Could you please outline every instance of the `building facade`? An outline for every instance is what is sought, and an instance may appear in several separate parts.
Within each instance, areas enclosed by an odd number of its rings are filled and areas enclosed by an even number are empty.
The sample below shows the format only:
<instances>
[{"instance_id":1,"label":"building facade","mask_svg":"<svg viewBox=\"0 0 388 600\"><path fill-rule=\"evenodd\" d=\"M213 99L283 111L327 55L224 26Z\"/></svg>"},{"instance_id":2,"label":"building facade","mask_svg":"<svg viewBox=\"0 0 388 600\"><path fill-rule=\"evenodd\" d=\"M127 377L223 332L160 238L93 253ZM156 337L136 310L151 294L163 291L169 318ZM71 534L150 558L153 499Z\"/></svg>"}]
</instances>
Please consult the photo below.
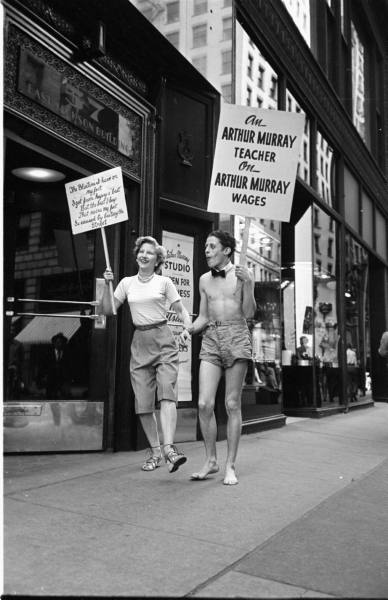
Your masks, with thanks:
<instances>
[{"instance_id":1,"label":"building facade","mask_svg":"<svg viewBox=\"0 0 388 600\"><path fill-rule=\"evenodd\" d=\"M220 96L227 102L305 114L305 123L290 223L258 219L251 224L247 261L254 274L257 311L251 326L254 352L242 395L243 431L284 425L286 415L323 416L388 400L387 369L377 350L382 332L388 329L388 143L386 135L388 86L386 33L388 13L386 0L369 3L355 1L205 0L116 0L113 11L102 1L12 0L4 3L5 41L4 129L5 143L5 256L4 275L7 316L5 330L5 451L137 449L146 443L137 422L128 371L131 322L125 307L117 319L96 319L94 303L105 264L103 244L98 230L72 237L64 184L121 165L129 220L106 231L112 266L118 277L136 272L131 250L136 236L152 232L168 249L167 269L192 315L198 311L198 280L206 268L203 249L207 234L217 225L230 230L238 240L237 261L245 219L206 211ZM181 349L178 441L197 439L198 336L194 336L192 349ZM58 332L64 335L69 356L59 389L50 387L50 344ZM23 167L45 167L60 180L43 183L28 179ZM220 438L225 436L226 418L221 384L216 406ZM179 333L179 323L170 324Z\"/></svg>"},{"instance_id":2,"label":"building facade","mask_svg":"<svg viewBox=\"0 0 388 600\"><path fill-rule=\"evenodd\" d=\"M274 415L279 405L285 414L307 414L315 416L372 404L374 400L387 400L388 390L384 361L377 354L378 340L387 325L387 177L386 141L383 125L386 121L386 42L387 2L378 2L374 5L344 0L283 0L265 1L181 0L132 0L153 23L220 91L223 101L253 107L301 112L305 115L305 128L300 152L293 215L289 224L259 219L251 224L248 263L255 276L258 309L253 328L254 364L250 370L243 399L250 405L247 414L259 416L261 403ZM220 215L221 225L233 232L240 244L244 225L244 218ZM306 348L304 359L300 357L301 337ZM354 352L356 364L347 364ZM378 302L375 293L376 281L379 289ZM152 3L158 10L149 10Z\"/></svg>"},{"instance_id":3,"label":"building facade","mask_svg":"<svg viewBox=\"0 0 388 600\"><path fill-rule=\"evenodd\" d=\"M122 308L117 318L96 317L95 305L107 261L101 227L72 235L65 184L121 167L128 220L104 228L109 260L117 279L137 272L132 250L137 236L150 234L162 240L168 251L167 271L193 314L198 304L194 283L205 268L203 248L206 234L216 226L217 216L205 211L219 104L219 94L127 0L117 0L109 7L105 1L64 2L59 0L4 1L4 272L6 318L4 322L4 451L9 452L76 451L111 449L138 449L146 444L134 411L134 399L129 377L130 342L133 331L128 308ZM180 349L180 401L178 439L197 439L195 356L199 349L194 344L193 353ZM179 324L170 322L178 335Z\"/></svg>"}]
</instances>

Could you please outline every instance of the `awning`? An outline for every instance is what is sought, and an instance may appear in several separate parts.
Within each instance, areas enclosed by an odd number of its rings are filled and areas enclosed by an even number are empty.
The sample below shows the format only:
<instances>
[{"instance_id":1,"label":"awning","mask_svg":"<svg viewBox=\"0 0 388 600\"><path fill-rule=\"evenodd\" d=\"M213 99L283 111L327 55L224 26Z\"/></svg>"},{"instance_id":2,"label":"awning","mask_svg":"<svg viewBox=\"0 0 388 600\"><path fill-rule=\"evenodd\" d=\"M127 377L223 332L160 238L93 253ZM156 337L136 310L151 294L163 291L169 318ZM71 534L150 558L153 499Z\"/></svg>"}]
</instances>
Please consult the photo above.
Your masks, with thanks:
<instances>
[{"instance_id":1,"label":"awning","mask_svg":"<svg viewBox=\"0 0 388 600\"><path fill-rule=\"evenodd\" d=\"M62 333L69 341L76 332L80 326L79 312L72 312L72 311L65 314L74 314L74 318L57 316L50 317L36 316L19 333L15 338L17 340L23 344L50 344L52 337L58 333Z\"/></svg>"}]
</instances>

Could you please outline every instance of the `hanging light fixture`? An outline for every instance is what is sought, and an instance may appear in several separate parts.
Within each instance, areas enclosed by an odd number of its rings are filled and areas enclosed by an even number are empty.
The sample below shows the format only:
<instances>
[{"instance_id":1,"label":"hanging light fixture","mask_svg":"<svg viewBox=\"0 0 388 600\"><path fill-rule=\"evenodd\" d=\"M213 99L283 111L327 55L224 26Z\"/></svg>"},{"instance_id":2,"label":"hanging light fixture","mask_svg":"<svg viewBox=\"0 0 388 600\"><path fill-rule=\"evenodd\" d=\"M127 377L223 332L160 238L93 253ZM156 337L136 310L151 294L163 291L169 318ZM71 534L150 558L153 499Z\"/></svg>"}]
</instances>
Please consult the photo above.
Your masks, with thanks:
<instances>
[{"instance_id":1,"label":"hanging light fixture","mask_svg":"<svg viewBox=\"0 0 388 600\"><path fill-rule=\"evenodd\" d=\"M52 169L33 167L20 167L12 170L12 174L17 177L24 180L28 181L45 183L57 182L62 180L66 177L64 173Z\"/></svg>"}]
</instances>

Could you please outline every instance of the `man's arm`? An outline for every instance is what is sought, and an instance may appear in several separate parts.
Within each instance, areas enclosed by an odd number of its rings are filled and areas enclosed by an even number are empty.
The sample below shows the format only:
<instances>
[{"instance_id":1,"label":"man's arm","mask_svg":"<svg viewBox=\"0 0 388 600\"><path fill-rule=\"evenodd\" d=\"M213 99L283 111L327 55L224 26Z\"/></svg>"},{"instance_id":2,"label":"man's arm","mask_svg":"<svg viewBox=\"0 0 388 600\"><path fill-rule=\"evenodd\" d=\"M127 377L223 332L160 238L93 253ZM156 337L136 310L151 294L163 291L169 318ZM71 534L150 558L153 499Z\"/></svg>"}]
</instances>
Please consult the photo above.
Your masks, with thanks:
<instances>
[{"instance_id":1,"label":"man's arm","mask_svg":"<svg viewBox=\"0 0 388 600\"><path fill-rule=\"evenodd\" d=\"M97 306L97 314L112 315L113 311L110 293L109 290L109 281L113 282L114 276L113 272L107 269L103 275L105 280L105 284L103 292L101 297L97 298L99 302ZM116 309L122 304L115 296L114 300Z\"/></svg>"},{"instance_id":2,"label":"man's arm","mask_svg":"<svg viewBox=\"0 0 388 600\"><path fill-rule=\"evenodd\" d=\"M257 308L256 304L256 300L254 294L254 280L252 274L248 268L240 265L236 265L235 270L236 276L242 283L242 311L246 319L253 318Z\"/></svg>"}]
</instances>

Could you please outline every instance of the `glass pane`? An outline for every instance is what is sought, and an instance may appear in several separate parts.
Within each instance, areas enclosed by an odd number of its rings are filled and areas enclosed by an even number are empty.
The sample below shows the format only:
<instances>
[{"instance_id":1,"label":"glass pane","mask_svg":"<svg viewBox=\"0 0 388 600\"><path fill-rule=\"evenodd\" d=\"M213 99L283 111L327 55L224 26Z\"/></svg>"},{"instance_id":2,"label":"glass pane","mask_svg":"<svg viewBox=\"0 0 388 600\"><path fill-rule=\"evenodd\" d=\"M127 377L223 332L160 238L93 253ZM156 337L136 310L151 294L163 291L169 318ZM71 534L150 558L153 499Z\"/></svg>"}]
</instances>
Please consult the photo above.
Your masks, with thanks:
<instances>
[{"instance_id":1,"label":"glass pane","mask_svg":"<svg viewBox=\"0 0 388 600\"><path fill-rule=\"evenodd\" d=\"M294 231L292 225L284 224L282 276L283 338L282 365L283 395L283 405L286 412L314 406L313 373L313 278L312 250L311 246L312 232L312 209L309 208L295 226Z\"/></svg>"},{"instance_id":2,"label":"glass pane","mask_svg":"<svg viewBox=\"0 0 388 600\"><path fill-rule=\"evenodd\" d=\"M365 135L365 89L364 70L365 66L364 51L364 47L361 42L360 38L353 23L351 23L352 58L352 89L353 111L353 123L363 139Z\"/></svg>"},{"instance_id":3,"label":"glass pane","mask_svg":"<svg viewBox=\"0 0 388 600\"><path fill-rule=\"evenodd\" d=\"M316 359L316 375L318 384L317 395L317 406L323 406L341 402L341 375L339 355L338 292L338 253L337 224L331 217L318 207L314 206L313 224L314 244L314 355Z\"/></svg>"},{"instance_id":4,"label":"glass pane","mask_svg":"<svg viewBox=\"0 0 388 600\"><path fill-rule=\"evenodd\" d=\"M94 329L94 320L86 318L94 313L93 307L88 305L95 295L93 273L95 250L95 231L72 236L67 202L63 182L60 184L14 184L14 203L6 206L5 219L9 231L14 239L7 238L7 260L9 264L5 285L18 300L12 307L16 313L39 313L13 317L10 332L6 393L6 400L54 400L89 399L90 381L91 336ZM70 300L86 301L85 306L65 303ZM27 300L45 299L52 302L38 303Z\"/></svg>"},{"instance_id":5,"label":"glass pane","mask_svg":"<svg viewBox=\"0 0 388 600\"><path fill-rule=\"evenodd\" d=\"M370 321L369 298L369 272L368 253L350 234L346 234L345 243L345 260L346 264L345 275L345 304L346 332L345 337L348 372L347 390L348 401L352 402L365 395L369 387L370 375Z\"/></svg>"},{"instance_id":6,"label":"glass pane","mask_svg":"<svg viewBox=\"0 0 388 600\"><path fill-rule=\"evenodd\" d=\"M388 227L387 221L382 213L376 208L376 250L381 257L386 260L387 258L387 225Z\"/></svg>"},{"instance_id":7,"label":"glass pane","mask_svg":"<svg viewBox=\"0 0 388 600\"><path fill-rule=\"evenodd\" d=\"M346 166L344 168L344 193L345 215L346 222L357 231L359 231L359 187L358 182Z\"/></svg>"},{"instance_id":8,"label":"glass pane","mask_svg":"<svg viewBox=\"0 0 388 600\"><path fill-rule=\"evenodd\" d=\"M330 206L335 206L335 201L336 197L335 190L335 164L333 151L329 144L322 134L318 130L317 135L316 157L317 163L316 177L317 175L317 191L321 198Z\"/></svg>"},{"instance_id":9,"label":"glass pane","mask_svg":"<svg viewBox=\"0 0 388 600\"><path fill-rule=\"evenodd\" d=\"M242 410L244 419L272 414L280 412L281 375L281 340L280 297L280 222L261 219L251 222L247 255L247 264L254 274L257 309L255 316L251 323L254 361L249 367L246 379L246 388L243 398ZM235 236L238 242L235 262L238 263L242 237L245 225L245 219L241 217L235 217ZM251 386L251 397L249 393L249 386Z\"/></svg>"},{"instance_id":10,"label":"glass pane","mask_svg":"<svg viewBox=\"0 0 388 600\"><path fill-rule=\"evenodd\" d=\"M286 90L286 103L287 111L301 113L305 115L305 124L304 133L302 137L297 171L297 175L307 183L309 186L311 181L310 174L310 123L306 114L302 109L300 105L288 89Z\"/></svg>"},{"instance_id":11,"label":"glass pane","mask_svg":"<svg viewBox=\"0 0 388 600\"><path fill-rule=\"evenodd\" d=\"M362 207L361 211L362 227L362 236L365 241L373 248L373 204L371 199L363 191L362 196Z\"/></svg>"}]
</instances>

